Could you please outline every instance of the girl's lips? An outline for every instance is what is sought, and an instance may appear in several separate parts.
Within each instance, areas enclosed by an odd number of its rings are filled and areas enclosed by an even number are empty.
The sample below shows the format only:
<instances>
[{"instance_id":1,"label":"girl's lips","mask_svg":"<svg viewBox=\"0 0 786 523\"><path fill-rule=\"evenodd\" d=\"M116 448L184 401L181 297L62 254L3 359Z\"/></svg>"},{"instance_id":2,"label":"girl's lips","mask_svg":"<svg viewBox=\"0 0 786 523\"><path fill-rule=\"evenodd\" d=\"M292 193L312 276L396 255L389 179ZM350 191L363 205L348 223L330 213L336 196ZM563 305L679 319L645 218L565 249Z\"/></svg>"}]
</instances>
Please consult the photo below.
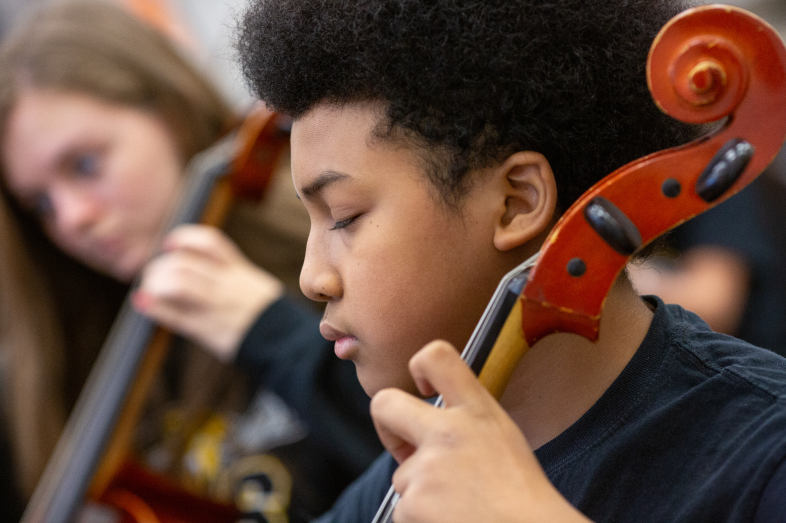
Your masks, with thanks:
<instances>
[{"instance_id":1,"label":"girl's lips","mask_svg":"<svg viewBox=\"0 0 786 523\"><path fill-rule=\"evenodd\" d=\"M100 239L95 239L83 244L82 249L83 255L81 256L91 259L104 261L105 263L117 259L121 254L121 243L116 239L102 238Z\"/></svg>"}]
</instances>

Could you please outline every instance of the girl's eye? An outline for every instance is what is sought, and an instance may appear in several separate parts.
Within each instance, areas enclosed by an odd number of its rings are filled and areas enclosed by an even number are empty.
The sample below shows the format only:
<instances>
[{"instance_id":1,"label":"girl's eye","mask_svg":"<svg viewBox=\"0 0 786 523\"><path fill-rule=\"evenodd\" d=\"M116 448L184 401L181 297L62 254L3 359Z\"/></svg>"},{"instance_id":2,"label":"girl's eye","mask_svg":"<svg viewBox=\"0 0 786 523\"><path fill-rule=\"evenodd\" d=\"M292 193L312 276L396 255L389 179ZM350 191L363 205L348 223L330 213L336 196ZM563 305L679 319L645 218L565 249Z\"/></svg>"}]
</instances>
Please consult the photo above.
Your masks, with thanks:
<instances>
[{"instance_id":1,"label":"girl's eye","mask_svg":"<svg viewBox=\"0 0 786 523\"><path fill-rule=\"evenodd\" d=\"M330 231L343 229L347 227L356 220L359 216L360 215L343 220L337 221L331 229L329 230L332 230Z\"/></svg>"},{"instance_id":2,"label":"girl's eye","mask_svg":"<svg viewBox=\"0 0 786 523\"><path fill-rule=\"evenodd\" d=\"M99 160L97 153L81 154L75 158L73 166L74 171L78 176L91 177L95 176L98 172Z\"/></svg>"}]
</instances>

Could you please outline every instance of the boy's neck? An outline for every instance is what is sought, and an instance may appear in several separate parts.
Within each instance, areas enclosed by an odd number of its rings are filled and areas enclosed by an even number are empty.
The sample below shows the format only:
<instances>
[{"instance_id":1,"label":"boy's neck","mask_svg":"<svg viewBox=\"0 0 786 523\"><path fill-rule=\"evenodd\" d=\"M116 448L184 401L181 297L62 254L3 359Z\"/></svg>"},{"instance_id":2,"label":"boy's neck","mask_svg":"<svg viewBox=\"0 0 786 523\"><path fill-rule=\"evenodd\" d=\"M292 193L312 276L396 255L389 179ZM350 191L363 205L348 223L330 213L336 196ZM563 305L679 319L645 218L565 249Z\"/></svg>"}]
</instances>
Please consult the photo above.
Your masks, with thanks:
<instances>
[{"instance_id":1,"label":"boy's neck","mask_svg":"<svg viewBox=\"0 0 786 523\"><path fill-rule=\"evenodd\" d=\"M518 365L501 400L502 405L523 431L534 450L554 438L576 421L595 403L622 371L643 341L654 315L637 294L624 273L617 280L609 292L601 319L599 340L595 343L575 334L555 334L542 339L531 348Z\"/></svg>"}]
</instances>

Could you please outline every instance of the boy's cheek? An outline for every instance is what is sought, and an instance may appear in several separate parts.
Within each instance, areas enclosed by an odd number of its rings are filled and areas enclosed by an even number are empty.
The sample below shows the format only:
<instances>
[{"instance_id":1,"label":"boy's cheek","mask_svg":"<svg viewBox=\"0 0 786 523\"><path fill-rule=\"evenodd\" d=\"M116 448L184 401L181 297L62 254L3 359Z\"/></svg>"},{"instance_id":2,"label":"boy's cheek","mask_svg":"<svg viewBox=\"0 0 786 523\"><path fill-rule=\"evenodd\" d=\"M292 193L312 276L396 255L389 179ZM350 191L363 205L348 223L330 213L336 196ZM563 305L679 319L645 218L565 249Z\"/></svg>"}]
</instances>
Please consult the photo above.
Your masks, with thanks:
<instances>
[{"instance_id":1,"label":"boy's cheek","mask_svg":"<svg viewBox=\"0 0 786 523\"><path fill-rule=\"evenodd\" d=\"M386 337L382 340L371 340L361 345L358 357L354 360L358 377L362 386L368 395L372 396L378 391L387 387L395 387L406 391L412 394L419 395L413 379L409 371L409 360L422 346L407 345L408 337L405 330L404 336Z\"/></svg>"}]
</instances>

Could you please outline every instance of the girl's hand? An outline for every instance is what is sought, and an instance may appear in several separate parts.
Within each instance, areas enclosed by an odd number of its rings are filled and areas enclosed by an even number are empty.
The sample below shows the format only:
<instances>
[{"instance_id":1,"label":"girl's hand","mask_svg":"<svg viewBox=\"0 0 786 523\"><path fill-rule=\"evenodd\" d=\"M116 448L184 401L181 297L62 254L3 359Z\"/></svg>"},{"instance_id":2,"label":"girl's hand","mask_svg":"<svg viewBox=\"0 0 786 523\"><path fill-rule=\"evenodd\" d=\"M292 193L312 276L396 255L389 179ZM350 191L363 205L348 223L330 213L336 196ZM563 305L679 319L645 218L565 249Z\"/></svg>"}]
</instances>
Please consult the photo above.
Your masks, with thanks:
<instances>
[{"instance_id":1,"label":"girl's hand","mask_svg":"<svg viewBox=\"0 0 786 523\"><path fill-rule=\"evenodd\" d=\"M162 254L151 261L143 270L140 287L132 299L136 309L171 330L203 346L224 362L234 358L245 333L262 311L284 294L284 286L280 281L248 260L225 234L216 228L203 225L183 225L172 231L164 240Z\"/></svg>"}]
</instances>

